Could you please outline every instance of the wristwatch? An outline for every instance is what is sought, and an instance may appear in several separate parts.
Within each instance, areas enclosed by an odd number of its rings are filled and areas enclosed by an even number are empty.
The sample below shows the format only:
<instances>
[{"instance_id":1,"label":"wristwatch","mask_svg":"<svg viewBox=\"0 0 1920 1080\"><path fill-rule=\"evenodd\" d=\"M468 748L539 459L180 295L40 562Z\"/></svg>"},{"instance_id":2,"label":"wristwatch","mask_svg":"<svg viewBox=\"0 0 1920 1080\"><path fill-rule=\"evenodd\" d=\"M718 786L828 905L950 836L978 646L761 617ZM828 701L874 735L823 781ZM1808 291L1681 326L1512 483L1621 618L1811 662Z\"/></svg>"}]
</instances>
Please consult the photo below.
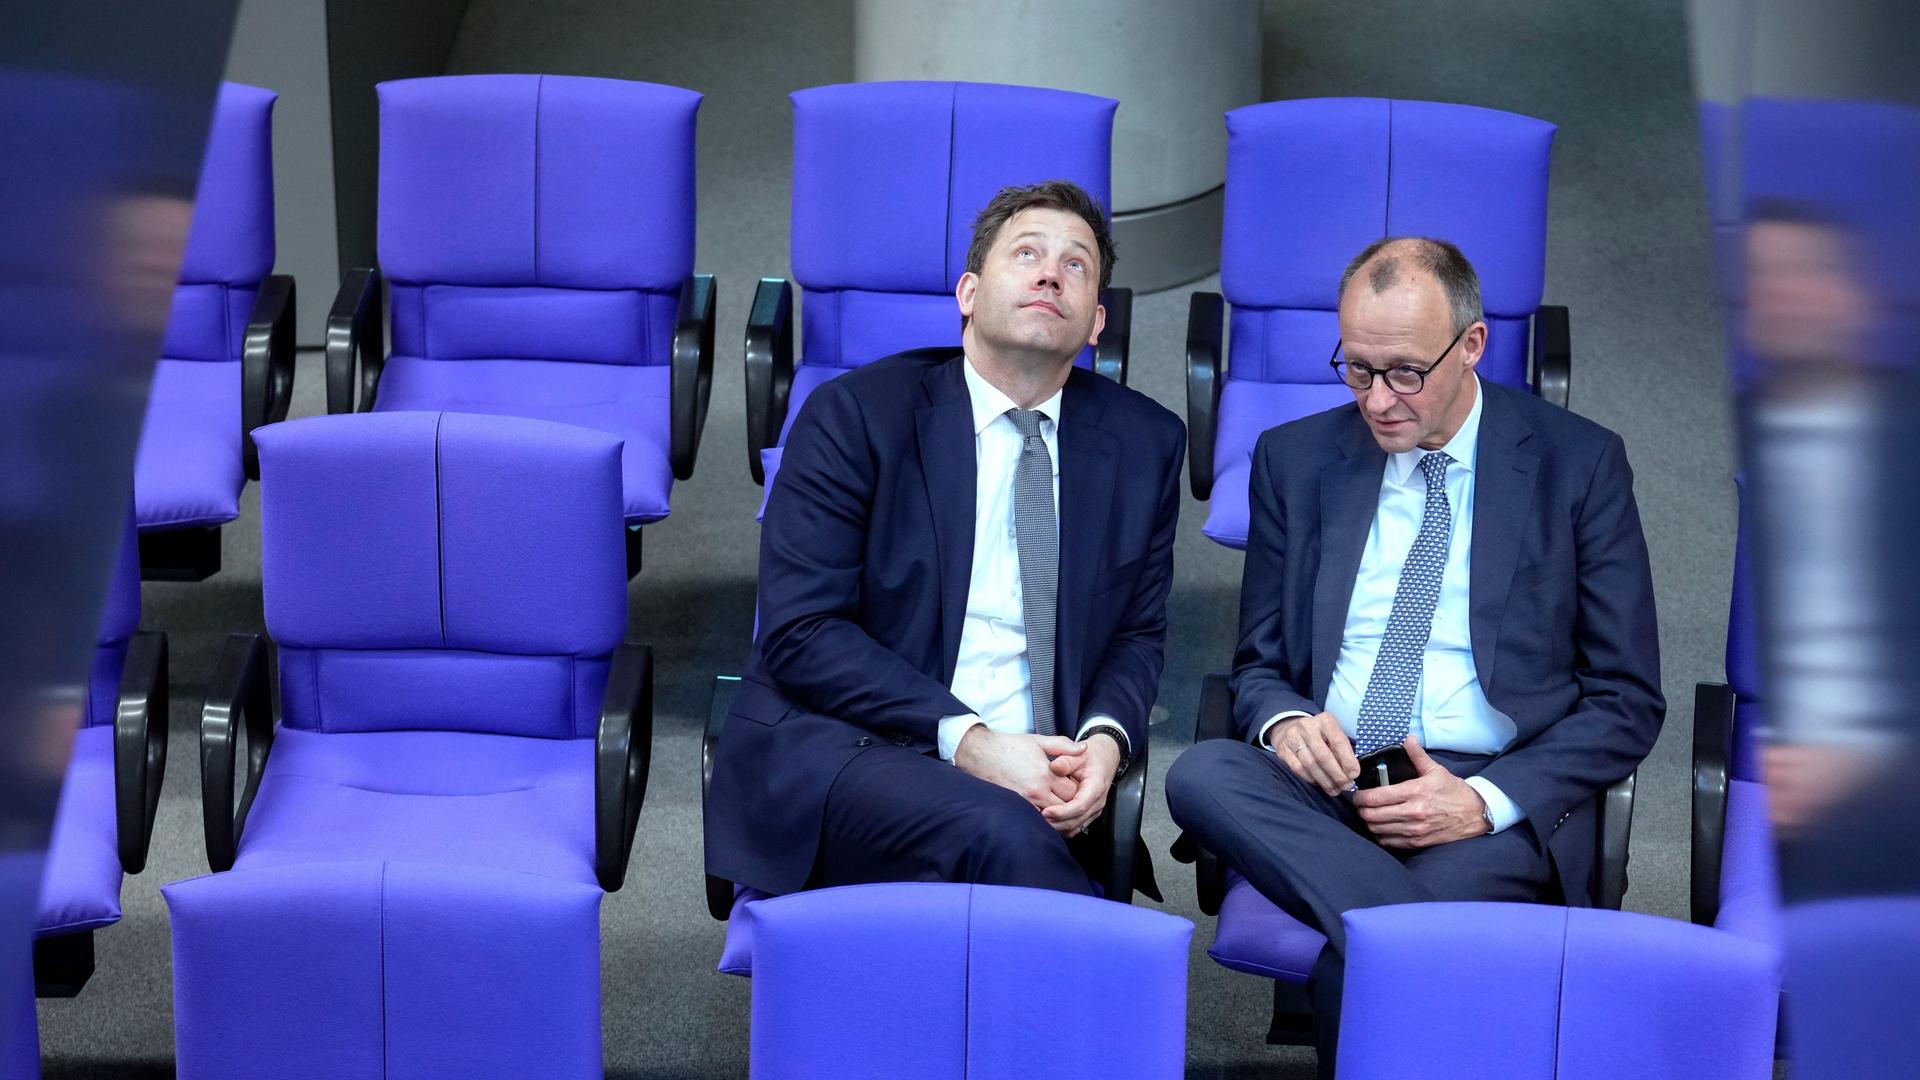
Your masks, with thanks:
<instances>
[{"instance_id":1,"label":"wristwatch","mask_svg":"<svg viewBox=\"0 0 1920 1080\"><path fill-rule=\"evenodd\" d=\"M1489 834L1493 833L1497 829L1491 810L1490 806L1486 805L1483 799L1483 807L1482 816L1487 825Z\"/></svg>"},{"instance_id":2,"label":"wristwatch","mask_svg":"<svg viewBox=\"0 0 1920 1080\"><path fill-rule=\"evenodd\" d=\"M1131 763L1131 759L1124 730L1116 725L1102 723L1085 732L1087 740L1098 734L1107 734L1116 744L1120 757L1115 773L1115 779L1125 774Z\"/></svg>"}]
</instances>

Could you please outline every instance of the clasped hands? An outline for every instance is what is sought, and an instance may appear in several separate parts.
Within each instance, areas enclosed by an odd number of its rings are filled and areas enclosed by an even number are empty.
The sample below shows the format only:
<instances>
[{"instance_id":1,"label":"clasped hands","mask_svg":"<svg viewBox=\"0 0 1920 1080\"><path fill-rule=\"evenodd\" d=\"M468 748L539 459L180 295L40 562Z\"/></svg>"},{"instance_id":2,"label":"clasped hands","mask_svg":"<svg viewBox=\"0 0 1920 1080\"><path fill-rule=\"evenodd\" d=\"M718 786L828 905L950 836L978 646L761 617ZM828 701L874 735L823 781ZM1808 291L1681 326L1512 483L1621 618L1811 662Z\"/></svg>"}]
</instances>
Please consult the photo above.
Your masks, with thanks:
<instances>
[{"instance_id":1,"label":"clasped hands","mask_svg":"<svg viewBox=\"0 0 1920 1080\"><path fill-rule=\"evenodd\" d=\"M1082 743L1065 737L995 732L983 724L976 724L962 737L954 756L954 765L970 775L1016 792L1033 805L1056 831L1069 838L1085 831L1102 814L1120 761L1119 748L1113 737L1097 733Z\"/></svg>"},{"instance_id":2,"label":"clasped hands","mask_svg":"<svg viewBox=\"0 0 1920 1080\"><path fill-rule=\"evenodd\" d=\"M1415 850L1487 834L1486 803L1477 790L1430 757L1416 738L1409 736L1403 743L1418 776L1398 784L1353 791L1352 805L1378 845L1389 849ZM1333 798L1352 788L1360 773L1360 764L1339 721L1327 712L1289 718L1272 725L1266 736L1270 747L1295 775Z\"/></svg>"}]
</instances>

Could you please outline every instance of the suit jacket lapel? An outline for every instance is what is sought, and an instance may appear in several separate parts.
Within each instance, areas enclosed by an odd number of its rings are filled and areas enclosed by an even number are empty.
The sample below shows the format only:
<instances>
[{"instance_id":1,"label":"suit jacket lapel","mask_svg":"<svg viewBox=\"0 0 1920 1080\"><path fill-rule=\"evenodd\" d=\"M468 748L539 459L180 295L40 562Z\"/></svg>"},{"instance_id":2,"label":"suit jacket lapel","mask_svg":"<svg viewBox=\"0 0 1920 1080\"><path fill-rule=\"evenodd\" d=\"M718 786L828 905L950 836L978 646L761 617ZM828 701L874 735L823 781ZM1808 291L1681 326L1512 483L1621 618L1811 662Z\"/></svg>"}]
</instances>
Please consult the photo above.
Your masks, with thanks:
<instances>
[{"instance_id":1,"label":"suit jacket lapel","mask_svg":"<svg viewBox=\"0 0 1920 1080\"><path fill-rule=\"evenodd\" d=\"M1484 381L1480 384L1485 395L1477 449L1469 597L1470 635L1477 676L1483 693L1490 691L1498 629L1509 596L1523 533L1530 521L1539 457L1521 446L1532 434L1504 397L1509 392Z\"/></svg>"},{"instance_id":2,"label":"suit jacket lapel","mask_svg":"<svg viewBox=\"0 0 1920 1080\"><path fill-rule=\"evenodd\" d=\"M1338 657L1355 580L1378 505L1386 458L1356 410L1341 448L1342 456L1323 470L1320 489L1322 534L1319 567L1314 589L1312 637L1313 700L1324 705L1333 667Z\"/></svg>"},{"instance_id":3,"label":"suit jacket lapel","mask_svg":"<svg viewBox=\"0 0 1920 1080\"><path fill-rule=\"evenodd\" d=\"M971 405L961 368L962 359L959 355L930 371L923 383L928 402L916 411L917 444L933 520L933 529L940 573L940 628L945 681L951 681L957 664L971 575L977 480L977 471Z\"/></svg>"},{"instance_id":4,"label":"suit jacket lapel","mask_svg":"<svg viewBox=\"0 0 1920 1080\"><path fill-rule=\"evenodd\" d=\"M1120 441L1102 426L1104 409L1093 389L1084 382L1098 377L1075 368L1064 388L1058 442L1060 456L1058 604L1055 647L1058 696L1056 711L1061 732L1070 735L1080 722L1077 688L1081 685L1081 645L1085 641L1092 582L1105 563L1107 526L1120 460Z\"/></svg>"}]
</instances>

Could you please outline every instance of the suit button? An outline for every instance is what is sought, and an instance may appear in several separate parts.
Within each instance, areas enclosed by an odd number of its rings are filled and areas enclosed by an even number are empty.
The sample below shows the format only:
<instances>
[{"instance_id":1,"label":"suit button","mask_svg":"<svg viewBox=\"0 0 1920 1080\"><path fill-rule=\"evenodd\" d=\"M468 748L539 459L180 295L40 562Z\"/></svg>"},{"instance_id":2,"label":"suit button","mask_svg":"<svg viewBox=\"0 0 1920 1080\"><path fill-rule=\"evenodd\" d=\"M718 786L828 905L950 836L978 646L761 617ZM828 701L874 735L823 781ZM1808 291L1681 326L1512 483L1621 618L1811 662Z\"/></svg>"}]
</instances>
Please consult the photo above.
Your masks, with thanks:
<instances>
[{"instance_id":1,"label":"suit button","mask_svg":"<svg viewBox=\"0 0 1920 1080\"><path fill-rule=\"evenodd\" d=\"M910 745L911 741L910 736L903 734L896 734L892 740L896 745L904 748Z\"/></svg>"},{"instance_id":2,"label":"suit button","mask_svg":"<svg viewBox=\"0 0 1920 1080\"><path fill-rule=\"evenodd\" d=\"M862 737L857 741L856 746L863 748L872 746L873 740L869 737Z\"/></svg>"}]
</instances>

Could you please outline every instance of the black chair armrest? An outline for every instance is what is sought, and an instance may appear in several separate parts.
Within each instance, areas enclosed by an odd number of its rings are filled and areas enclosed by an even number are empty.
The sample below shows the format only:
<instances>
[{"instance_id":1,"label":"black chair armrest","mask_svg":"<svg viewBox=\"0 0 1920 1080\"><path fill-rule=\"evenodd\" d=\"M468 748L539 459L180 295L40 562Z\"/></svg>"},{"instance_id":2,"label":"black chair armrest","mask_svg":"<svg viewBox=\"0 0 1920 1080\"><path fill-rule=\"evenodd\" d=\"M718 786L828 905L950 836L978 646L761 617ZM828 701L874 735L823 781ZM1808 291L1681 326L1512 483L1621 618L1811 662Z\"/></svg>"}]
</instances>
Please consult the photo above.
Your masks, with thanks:
<instances>
[{"instance_id":1,"label":"black chair armrest","mask_svg":"<svg viewBox=\"0 0 1920 1080\"><path fill-rule=\"evenodd\" d=\"M1596 834L1598 847L1594 883L1594 902L1596 907L1614 910L1620 910L1628 884L1627 872L1633 807L1637 773L1633 773L1612 785L1600 797Z\"/></svg>"},{"instance_id":2,"label":"black chair armrest","mask_svg":"<svg viewBox=\"0 0 1920 1080\"><path fill-rule=\"evenodd\" d=\"M1191 491L1197 500L1208 500L1213 483L1217 417L1222 386L1222 350L1225 303L1220 293L1195 291L1190 300L1186 349L1189 475Z\"/></svg>"},{"instance_id":3,"label":"black chair armrest","mask_svg":"<svg viewBox=\"0 0 1920 1080\"><path fill-rule=\"evenodd\" d=\"M286 419L296 370L296 316L294 278L286 275L267 276L259 291L242 342L242 436L243 466L248 480L259 480L257 451L251 434L255 428Z\"/></svg>"},{"instance_id":4,"label":"black chair armrest","mask_svg":"<svg viewBox=\"0 0 1920 1080\"><path fill-rule=\"evenodd\" d=\"M1120 776L1109 795L1106 813L1095 823L1096 839L1106 848L1100 857L1106 871L1102 884L1104 898L1129 905L1139 884L1137 875L1140 871L1141 833L1144 818L1148 769L1148 747L1143 743L1133 753L1126 773ZM1157 888L1141 889L1151 895L1158 892Z\"/></svg>"},{"instance_id":5,"label":"black chair armrest","mask_svg":"<svg viewBox=\"0 0 1920 1080\"><path fill-rule=\"evenodd\" d=\"M369 266L351 269L343 279L327 320L325 342L328 412L335 414L370 410L384 363L385 351L379 270Z\"/></svg>"},{"instance_id":6,"label":"black chair armrest","mask_svg":"<svg viewBox=\"0 0 1920 1080\"><path fill-rule=\"evenodd\" d=\"M701 788L703 821L706 813L707 798L713 771L714 754L739 685L739 676L716 676L701 748ZM724 921L729 918L734 896L733 882L709 874L704 877L708 911L714 919Z\"/></svg>"},{"instance_id":7,"label":"black chair armrest","mask_svg":"<svg viewBox=\"0 0 1920 1080\"><path fill-rule=\"evenodd\" d=\"M1533 388L1538 396L1563 408L1568 408L1570 399L1571 357L1568 308L1561 305L1542 305L1533 318Z\"/></svg>"},{"instance_id":8,"label":"black chair armrest","mask_svg":"<svg viewBox=\"0 0 1920 1080\"><path fill-rule=\"evenodd\" d=\"M618 891L624 882L649 777L653 718L653 666L650 648L629 643L619 646L612 655L595 740L595 858L597 879L606 892Z\"/></svg>"},{"instance_id":9,"label":"black chair armrest","mask_svg":"<svg viewBox=\"0 0 1920 1080\"><path fill-rule=\"evenodd\" d=\"M1217 916L1224 897L1226 866L1216 855L1202 847L1188 834L1182 833L1171 852L1176 861L1193 863L1195 867L1196 892L1200 909L1204 914ZM1195 742L1234 737L1231 694L1226 674L1214 673L1203 677L1196 718Z\"/></svg>"},{"instance_id":10,"label":"black chair armrest","mask_svg":"<svg viewBox=\"0 0 1920 1080\"><path fill-rule=\"evenodd\" d=\"M1095 371L1123 385L1127 385L1131 327L1132 289L1123 287L1110 287L1102 292L1101 303L1105 311L1105 323L1094 349L1093 367Z\"/></svg>"},{"instance_id":11,"label":"black chair armrest","mask_svg":"<svg viewBox=\"0 0 1920 1080\"><path fill-rule=\"evenodd\" d=\"M267 761L273 737L274 723L265 639L255 634L233 634L228 637L207 690L201 716L200 748L204 831L210 868L216 872L231 869L236 856L240 835ZM245 783L236 808L234 800L236 736L242 726L246 735L247 759Z\"/></svg>"},{"instance_id":12,"label":"black chair armrest","mask_svg":"<svg viewBox=\"0 0 1920 1080\"><path fill-rule=\"evenodd\" d=\"M756 484L765 483L760 451L776 445L787 414L794 369L792 323L792 286L783 278L762 278L757 287L746 332L745 353L746 421L750 472Z\"/></svg>"},{"instance_id":13,"label":"black chair armrest","mask_svg":"<svg viewBox=\"0 0 1920 1080\"><path fill-rule=\"evenodd\" d=\"M1721 873L1725 831L1732 734L1736 697L1726 683L1697 683L1693 725L1693 747L1691 812L1690 920L1700 926L1714 926L1719 912Z\"/></svg>"},{"instance_id":14,"label":"black chair armrest","mask_svg":"<svg viewBox=\"0 0 1920 1080\"><path fill-rule=\"evenodd\" d=\"M713 274L694 274L682 288L672 345L670 384L670 461L676 480L685 481L692 476L710 404L715 334L716 288Z\"/></svg>"},{"instance_id":15,"label":"black chair armrest","mask_svg":"<svg viewBox=\"0 0 1920 1080\"><path fill-rule=\"evenodd\" d=\"M113 740L117 842L121 867L126 874L139 874L145 866L166 766L170 707L168 648L166 634L155 632L136 632L129 641L120 684Z\"/></svg>"}]
</instances>

